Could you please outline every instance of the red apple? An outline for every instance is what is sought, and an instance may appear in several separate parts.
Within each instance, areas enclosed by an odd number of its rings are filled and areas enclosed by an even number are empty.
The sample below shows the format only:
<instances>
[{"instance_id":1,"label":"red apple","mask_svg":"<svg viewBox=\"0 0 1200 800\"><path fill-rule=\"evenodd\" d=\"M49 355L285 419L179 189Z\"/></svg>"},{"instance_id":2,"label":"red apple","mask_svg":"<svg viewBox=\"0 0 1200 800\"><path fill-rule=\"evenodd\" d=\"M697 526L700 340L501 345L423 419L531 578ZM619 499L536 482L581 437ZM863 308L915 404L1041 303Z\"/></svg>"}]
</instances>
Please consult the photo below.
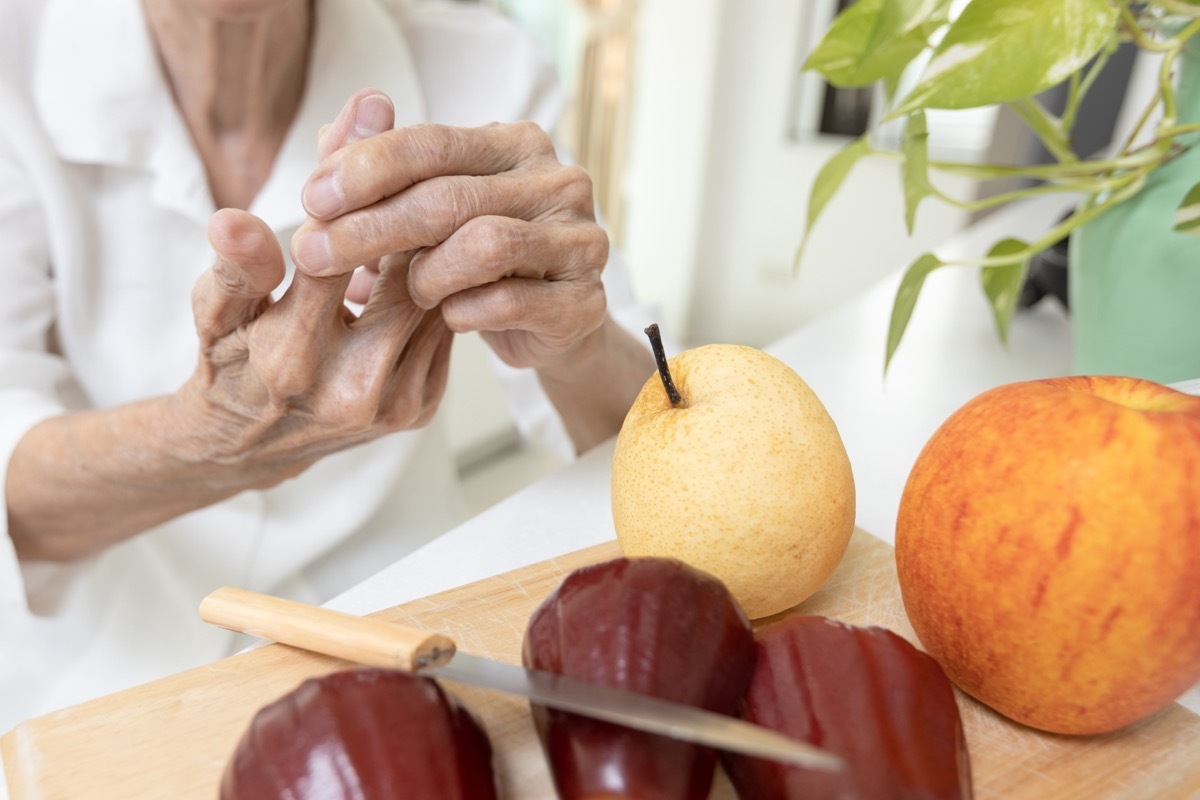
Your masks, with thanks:
<instances>
[{"instance_id":1,"label":"red apple","mask_svg":"<svg viewBox=\"0 0 1200 800\"><path fill-rule=\"evenodd\" d=\"M930 439L915 463L901 498L895 539L898 574L905 608L922 644L960 688L1006 716L1033 727L1059 733L1082 734L1110 731L1144 718L1170 703L1200 679L1200 399L1151 382L1121 377L1070 377L1005 385L979 395L951 416Z\"/></svg>"}]
</instances>

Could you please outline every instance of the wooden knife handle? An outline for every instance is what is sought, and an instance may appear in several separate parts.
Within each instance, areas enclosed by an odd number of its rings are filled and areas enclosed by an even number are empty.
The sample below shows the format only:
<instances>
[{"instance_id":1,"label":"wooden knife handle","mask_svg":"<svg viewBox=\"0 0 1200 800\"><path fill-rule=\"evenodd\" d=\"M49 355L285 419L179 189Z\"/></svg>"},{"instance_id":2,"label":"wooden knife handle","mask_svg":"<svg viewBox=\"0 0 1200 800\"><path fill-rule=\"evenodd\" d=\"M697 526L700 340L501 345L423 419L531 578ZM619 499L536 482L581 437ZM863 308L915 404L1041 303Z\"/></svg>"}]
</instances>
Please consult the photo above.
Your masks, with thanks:
<instances>
[{"instance_id":1,"label":"wooden knife handle","mask_svg":"<svg viewBox=\"0 0 1200 800\"><path fill-rule=\"evenodd\" d=\"M454 654L455 644L449 637L425 630L410 628L367 617L362 617L233 587L222 587L205 597L200 605L200 616L205 622L228 629L367 665L411 671L448 661Z\"/></svg>"}]
</instances>

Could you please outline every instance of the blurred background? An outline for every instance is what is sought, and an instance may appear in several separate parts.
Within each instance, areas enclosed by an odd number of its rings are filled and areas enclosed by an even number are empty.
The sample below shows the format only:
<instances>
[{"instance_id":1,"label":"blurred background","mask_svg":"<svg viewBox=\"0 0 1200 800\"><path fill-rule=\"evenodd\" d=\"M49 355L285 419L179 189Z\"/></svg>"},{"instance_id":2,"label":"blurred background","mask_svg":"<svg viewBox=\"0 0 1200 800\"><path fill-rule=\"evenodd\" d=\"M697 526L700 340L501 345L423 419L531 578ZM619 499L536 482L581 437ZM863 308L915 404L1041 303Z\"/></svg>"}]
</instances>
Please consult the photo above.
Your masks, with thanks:
<instances>
[{"instance_id":1,"label":"blurred background","mask_svg":"<svg viewBox=\"0 0 1200 800\"><path fill-rule=\"evenodd\" d=\"M886 159L861 160L821 217L798 269L792 264L801 238L810 187L824 161L879 118L879 99L872 90L836 90L800 66L847 0L459 0L481 2L515 19L554 56L572 102L559 137L594 177L598 205L614 243L631 265L638 299L656 309L661 326L683 347L723 341L761 347L860 293L974 221L971 213L931 201L922 204L912 236L905 230L901 187L896 163ZM510 421L491 399L495 391L481 342L467 340L455 346L453 377L446 403L462 470L481 508L557 464L552 457L520 447ZM1020 125L995 109L930 115L930 158L1036 160L1045 156ZM1121 124L1120 111L1135 64L1132 54L1113 59L1085 112L1078 151L1088 152L1105 147ZM1006 187L938 179L940 188L964 200Z\"/></svg>"}]
</instances>

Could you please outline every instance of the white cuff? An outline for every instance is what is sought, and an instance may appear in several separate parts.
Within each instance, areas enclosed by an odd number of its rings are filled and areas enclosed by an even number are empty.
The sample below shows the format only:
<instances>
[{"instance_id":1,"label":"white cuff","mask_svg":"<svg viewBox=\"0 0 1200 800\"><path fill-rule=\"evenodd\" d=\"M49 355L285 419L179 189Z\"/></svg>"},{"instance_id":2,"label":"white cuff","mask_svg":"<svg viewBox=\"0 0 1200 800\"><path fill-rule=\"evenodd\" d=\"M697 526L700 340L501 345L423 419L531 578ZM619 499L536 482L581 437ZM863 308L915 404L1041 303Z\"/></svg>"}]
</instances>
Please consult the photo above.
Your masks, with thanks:
<instances>
[{"instance_id":1,"label":"white cuff","mask_svg":"<svg viewBox=\"0 0 1200 800\"><path fill-rule=\"evenodd\" d=\"M64 409L48 399L45 394L25 389L14 389L0 391L0 484L0 494L3 498L0 512L0 603L7 607L29 610L31 605L42 605L30 602L26 578L9 535L6 491L8 466L15 447L28 430L46 418L63 413ZM47 582L47 575L42 569L38 571L36 583L48 587L58 581Z\"/></svg>"}]
</instances>

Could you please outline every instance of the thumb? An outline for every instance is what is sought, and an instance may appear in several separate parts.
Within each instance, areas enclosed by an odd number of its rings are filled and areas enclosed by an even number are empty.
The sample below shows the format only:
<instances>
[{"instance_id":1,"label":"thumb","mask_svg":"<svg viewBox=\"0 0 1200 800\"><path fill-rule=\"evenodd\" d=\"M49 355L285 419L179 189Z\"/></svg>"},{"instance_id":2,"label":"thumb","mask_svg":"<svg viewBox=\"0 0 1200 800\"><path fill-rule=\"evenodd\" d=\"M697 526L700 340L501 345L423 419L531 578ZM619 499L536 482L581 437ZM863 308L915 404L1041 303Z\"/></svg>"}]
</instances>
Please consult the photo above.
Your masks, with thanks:
<instances>
[{"instance_id":1,"label":"thumb","mask_svg":"<svg viewBox=\"0 0 1200 800\"><path fill-rule=\"evenodd\" d=\"M209 221L208 236L210 244L216 252L215 262L198 280L192 291L192 304L196 327L202 343L210 344L257 317L271 302L270 293L284 280L285 268L281 248L271 229L260 219L247 212L235 209L221 209Z\"/></svg>"},{"instance_id":2,"label":"thumb","mask_svg":"<svg viewBox=\"0 0 1200 800\"><path fill-rule=\"evenodd\" d=\"M379 90L369 88L360 90L349 98L332 124L322 127L318 137L318 159L322 160L335 151L347 145L391 129L395 123L395 110L390 98Z\"/></svg>"}]
</instances>

